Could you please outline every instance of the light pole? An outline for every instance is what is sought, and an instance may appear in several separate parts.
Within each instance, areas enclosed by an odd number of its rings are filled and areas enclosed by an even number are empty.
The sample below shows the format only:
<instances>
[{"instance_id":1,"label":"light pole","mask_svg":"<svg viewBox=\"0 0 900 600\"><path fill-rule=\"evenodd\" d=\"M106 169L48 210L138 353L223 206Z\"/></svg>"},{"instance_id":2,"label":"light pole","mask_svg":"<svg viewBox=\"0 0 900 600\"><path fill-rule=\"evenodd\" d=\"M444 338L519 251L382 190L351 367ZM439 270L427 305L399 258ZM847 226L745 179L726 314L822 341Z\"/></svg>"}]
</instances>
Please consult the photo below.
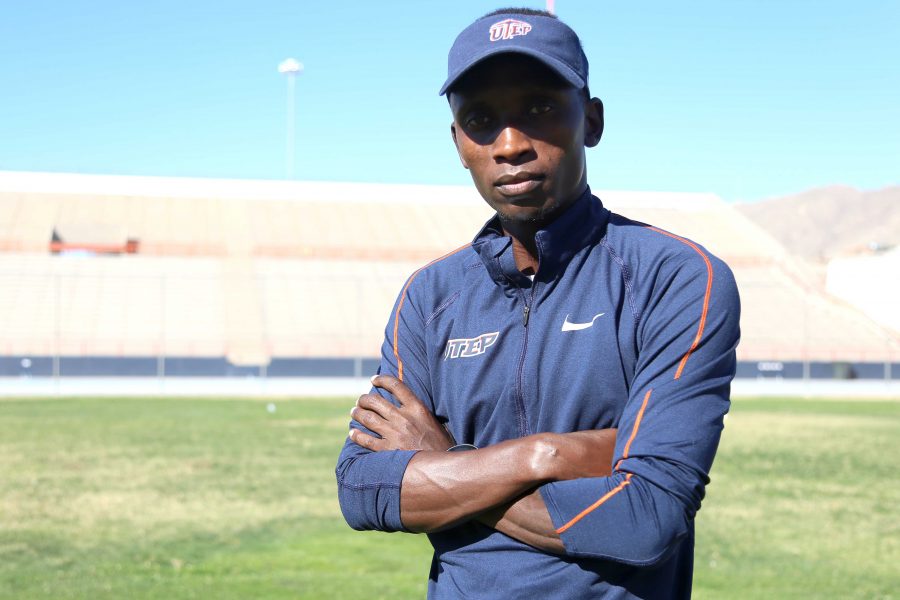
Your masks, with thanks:
<instances>
[{"instance_id":1,"label":"light pole","mask_svg":"<svg viewBox=\"0 0 900 600\"><path fill-rule=\"evenodd\" d=\"M303 64L293 58L288 58L279 64L278 71L286 76L288 84L287 95L286 160L286 179L293 179L294 174L295 128L295 88L296 76L303 71Z\"/></svg>"},{"instance_id":2,"label":"light pole","mask_svg":"<svg viewBox=\"0 0 900 600\"><path fill-rule=\"evenodd\" d=\"M552 14L555 14L555 0L546 0L546 10Z\"/></svg>"}]
</instances>

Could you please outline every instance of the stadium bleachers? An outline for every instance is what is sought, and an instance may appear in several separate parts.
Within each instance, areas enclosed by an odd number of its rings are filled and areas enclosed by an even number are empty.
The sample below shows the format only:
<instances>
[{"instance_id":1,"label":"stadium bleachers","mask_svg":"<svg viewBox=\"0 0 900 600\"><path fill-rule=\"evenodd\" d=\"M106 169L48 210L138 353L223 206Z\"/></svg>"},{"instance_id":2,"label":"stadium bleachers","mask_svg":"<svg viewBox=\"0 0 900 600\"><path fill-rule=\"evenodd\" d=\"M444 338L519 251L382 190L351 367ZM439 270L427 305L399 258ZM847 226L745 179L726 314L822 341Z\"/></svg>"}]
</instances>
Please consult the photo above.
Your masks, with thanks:
<instances>
[{"instance_id":1,"label":"stadium bleachers","mask_svg":"<svg viewBox=\"0 0 900 600\"><path fill-rule=\"evenodd\" d=\"M108 256L56 256L31 253L0 253L0 323L5 334L0 345L0 355L45 355L57 352L68 355L143 356L161 353L193 356L222 355L226 346L223 331L226 295L222 293L222 260L206 258L187 261L172 257Z\"/></svg>"},{"instance_id":2,"label":"stadium bleachers","mask_svg":"<svg viewBox=\"0 0 900 600\"><path fill-rule=\"evenodd\" d=\"M0 354L9 357L111 357L139 359L220 360L236 369L275 366L296 359L369 359L378 354L387 317L403 281L420 265L470 240L490 212L471 187L434 187L295 182L259 182L0 173L0 327L4 332ZM819 277L791 258L775 239L713 195L595 191L612 210L691 238L726 260L735 272L743 300L741 361L841 361L896 362L900 356L896 336L845 302L827 294ZM53 231L117 232L140 241L138 254L94 255L89 252L51 254L49 244Z\"/></svg>"}]
</instances>

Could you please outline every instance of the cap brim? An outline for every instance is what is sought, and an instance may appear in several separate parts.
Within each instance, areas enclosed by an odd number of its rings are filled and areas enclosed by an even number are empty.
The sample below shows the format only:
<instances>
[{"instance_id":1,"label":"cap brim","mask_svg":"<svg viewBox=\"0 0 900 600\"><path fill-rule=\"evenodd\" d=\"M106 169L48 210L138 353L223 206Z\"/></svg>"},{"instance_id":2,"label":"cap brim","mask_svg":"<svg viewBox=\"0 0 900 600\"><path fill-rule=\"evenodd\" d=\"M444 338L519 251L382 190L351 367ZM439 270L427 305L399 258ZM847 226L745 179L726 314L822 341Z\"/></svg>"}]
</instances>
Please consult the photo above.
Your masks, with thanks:
<instances>
[{"instance_id":1,"label":"cap brim","mask_svg":"<svg viewBox=\"0 0 900 600\"><path fill-rule=\"evenodd\" d=\"M465 67L449 76L439 91L439 95L444 95L458 80L487 59L497 55L510 53L526 55L537 60L548 67L568 83L578 89L584 88L588 83L565 63L561 61L531 48L512 47L508 46L493 49L471 59Z\"/></svg>"}]
</instances>

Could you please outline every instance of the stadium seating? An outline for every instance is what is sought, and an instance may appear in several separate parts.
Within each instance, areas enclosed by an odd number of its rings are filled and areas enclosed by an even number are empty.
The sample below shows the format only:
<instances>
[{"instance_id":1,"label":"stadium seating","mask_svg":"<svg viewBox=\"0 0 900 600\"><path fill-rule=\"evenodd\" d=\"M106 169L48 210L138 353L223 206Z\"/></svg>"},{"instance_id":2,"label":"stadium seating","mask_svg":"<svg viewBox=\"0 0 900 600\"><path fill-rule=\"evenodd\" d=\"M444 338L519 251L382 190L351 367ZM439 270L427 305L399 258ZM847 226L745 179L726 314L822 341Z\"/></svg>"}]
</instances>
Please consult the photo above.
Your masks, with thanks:
<instances>
[{"instance_id":1,"label":"stadium seating","mask_svg":"<svg viewBox=\"0 0 900 600\"><path fill-rule=\"evenodd\" d=\"M0 345L0 355L45 355L57 352L67 355L142 356L164 353L176 355L223 355L225 347L223 328L226 296L222 292L221 260L207 259L185 261L177 258L121 256L58 256L18 253L0 253L0 326L6 332Z\"/></svg>"},{"instance_id":2,"label":"stadium seating","mask_svg":"<svg viewBox=\"0 0 900 600\"><path fill-rule=\"evenodd\" d=\"M471 239L490 212L471 187L438 187L296 182L243 182L11 173L0 173L0 326L6 334L0 343L0 355L23 356L224 357L235 366L264 366L274 359L305 357L370 357L378 354L387 317L404 280L418 267ZM847 303L825 293L821 277L793 259L771 236L713 195L595 191L612 210L698 241L732 265L742 294L742 340L738 358L747 361L898 361L897 335L878 325ZM112 231L140 241L138 255L100 255L87 252L50 254L53 228L71 231Z\"/></svg>"}]
</instances>

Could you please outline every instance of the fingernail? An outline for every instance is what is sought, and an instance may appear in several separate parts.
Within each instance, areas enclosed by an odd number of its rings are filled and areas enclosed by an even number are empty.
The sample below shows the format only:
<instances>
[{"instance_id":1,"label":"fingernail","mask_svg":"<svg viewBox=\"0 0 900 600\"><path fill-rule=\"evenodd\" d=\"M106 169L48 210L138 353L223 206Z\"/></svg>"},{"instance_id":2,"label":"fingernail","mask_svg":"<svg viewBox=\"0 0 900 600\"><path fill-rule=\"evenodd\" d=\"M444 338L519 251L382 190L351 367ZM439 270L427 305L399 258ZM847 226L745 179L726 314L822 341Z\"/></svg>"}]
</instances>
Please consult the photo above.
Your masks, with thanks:
<instances>
[{"instance_id":1,"label":"fingernail","mask_svg":"<svg viewBox=\"0 0 900 600\"><path fill-rule=\"evenodd\" d=\"M378 375L373 375L372 377L371 375L370 382L374 385L375 380Z\"/></svg>"}]
</instances>

